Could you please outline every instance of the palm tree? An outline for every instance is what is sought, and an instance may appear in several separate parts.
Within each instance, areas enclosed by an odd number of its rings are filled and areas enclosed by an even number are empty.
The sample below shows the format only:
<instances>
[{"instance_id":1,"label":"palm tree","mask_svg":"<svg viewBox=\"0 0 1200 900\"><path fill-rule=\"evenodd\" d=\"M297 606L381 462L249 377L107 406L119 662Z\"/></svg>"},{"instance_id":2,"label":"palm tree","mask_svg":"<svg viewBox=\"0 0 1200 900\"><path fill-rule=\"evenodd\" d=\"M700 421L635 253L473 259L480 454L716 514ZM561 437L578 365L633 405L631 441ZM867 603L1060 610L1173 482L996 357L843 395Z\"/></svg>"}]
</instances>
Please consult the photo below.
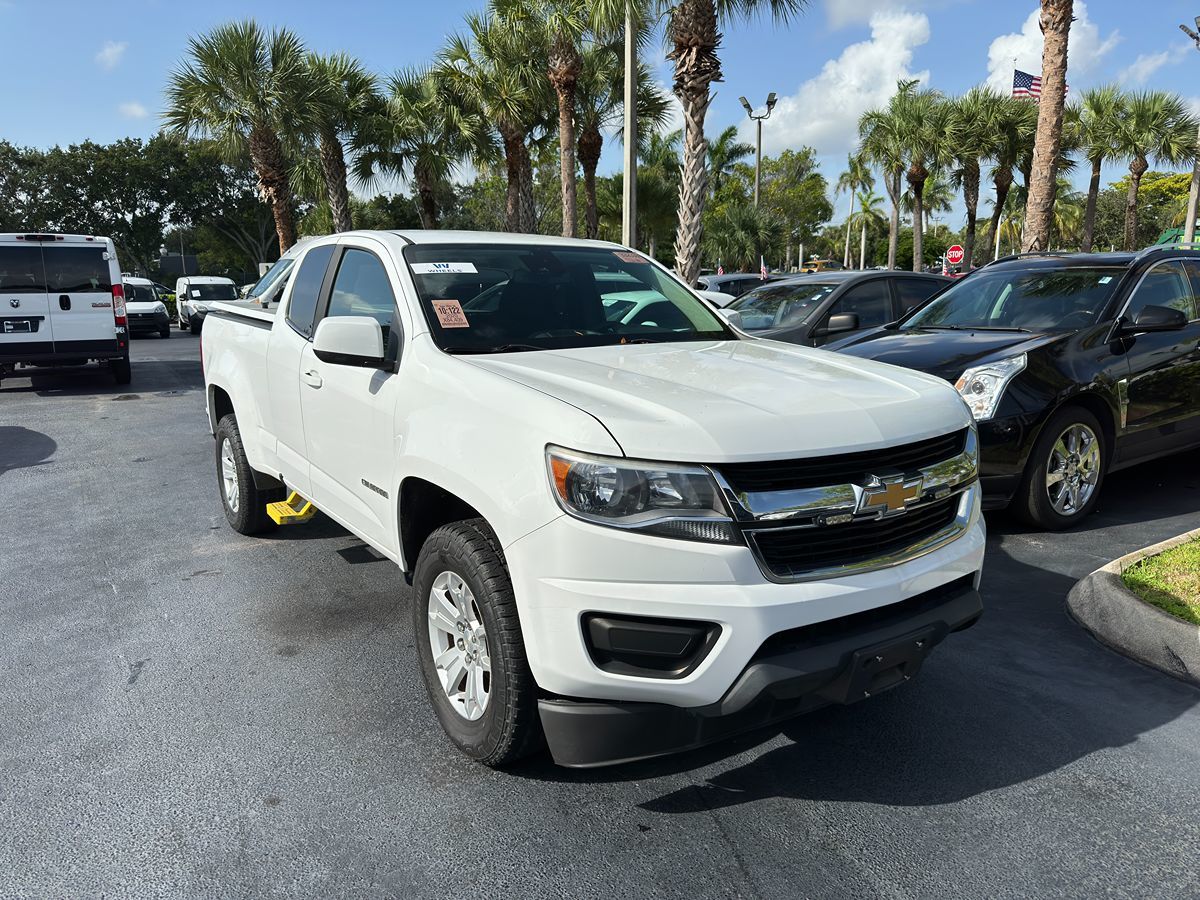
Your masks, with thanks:
<instances>
[{"instance_id":1,"label":"palm tree","mask_svg":"<svg viewBox=\"0 0 1200 900\"><path fill-rule=\"evenodd\" d=\"M748 272L757 269L761 258L767 256L782 236L783 230L780 222L773 212L766 208L746 202L736 202L722 205L712 219L710 232L705 238L705 248L709 257L722 260L728 267Z\"/></svg>"},{"instance_id":2,"label":"palm tree","mask_svg":"<svg viewBox=\"0 0 1200 900\"><path fill-rule=\"evenodd\" d=\"M1135 94L1129 97L1116 134L1116 158L1129 160L1129 177L1125 214L1125 250L1135 250L1138 210L1137 205L1141 179L1149 167L1149 157L1173 165L1193 161L1197 153L1196 140L1197 123L1179 95L1158 91L1149 91Z\"/></svg>"},{"instance_id":3,"label":"palm tree","mask_svg":"<svg viewBox=\"0 0 1200 900\"><path fill-rule=\"evenodd\" d=\"M859 120L860 155L882 169L884 185L891 202L891 214L889 224L888 269L895 269L898 243L901 196L901 182L905 166L903 148L900 143L896 112L890 103L888 108L868 111ZM899 81L897 87L899 93L914 88L917 81Z\"/></svg>"},{"instance_id":4,"label":"palm tree","mask_svg":"<svg viewBox=\"0 0 1200 900\"><path fill-rule=\"evenodd\" d=\"M511 28L502 27L491 12L466 16L467 34L454 35L439 56L433 74L444 87L448 99L498 132L503 150L507 184L506 209L506 229L515 232L532 232L535 226L530 159L526 139L542 122L547 105L537 53L515 36Z\"/></svg>"},{"instance_id":5,"label":"palm tree","mask_svg":"<svg viewBox=\"0 0 1200 900\"><path fill-rule=\"evenodd\" d=\"M865 189L874 189L874 178L871 173L869 164L861 154L849 154L847 161L847 170L840 175L835 187L835 194L849 192L851 202L846 227L843 265L848 268L850 264L850 236L851 228L850 223L854 216L854 207L856 192Z\"/></svg>"},{"instance_id":6,"label":"palm tree","mask_svg":"<svg viewBox=\"0 0 1200 900\"><path fill-rule=\"evenodd\" d=\"M1060 247L1070 247L1079 237L1085 221L1085 208L1082 194L1074 189L1068 179L1060 177L1056 186L1050 239L1047 246L1053 246L1053 242L1056 238Z\"/></svg>"},{"instance_id":7,"label":"palm tree","mask_svg":"<svg viewBox=\"0 0 1200 900\"><path fill-rule=\"evenodd\" d=\"M294 33L283 28L265 32L252 20L220 26L205 36L189 39L190 60L170 75L167 90L167 110L163 117L167 127L184 136L205 135L215 138L227 159L234 161L248 153L256 175L259 194L272 208L281 253L295 243L294 199L289 178L289 163L284 144L310 129L314 90L307 73L305 46Z\"/></svg>"},{"instance_id":8,"label":"palm tree","mask_svg":"<svg viewBox=\"0 0 1200 900\"><path fill-rule=\"evenodd\" d=\"M359 181L368 182L380 172L411 180L417 196L422 228L438 229L437 187L445 182L465 158L483 165L495 155L496 147L491 133L475 114L450 102L429 70L411 68L398 71L387 81L385 96L377 101L359 129L354 144L355 174Z\"/></svg>"},{"instance_id":9,"label":"palm tree","mask_svg":"<svg viewBox=\"0 0 1200 900\"><path fill-rule=\"evenodd\" d=\"M710 176L711 195L715 197L718 193L722 184L732 171L735 165L755 152L754 146L738 140L738 127L729 125L708 147L708 168Z\"/></svg>"},{"instance_id":10,"label":"palm tree","mask_svg":"<svg viewBox=\"0 0 1200 900\"><path fill-rule=\"evenodd\" d=\"M685 133L683 160L680 183L679 220L675 243L676 269L685 282L693 284L699 273L703 215L707 192L707 143L704 132L706 113L712 98L710 85L723 80L718 52L721 39L721 28L764 12L769 14L777 25L785 23L806 5L807 0L656 0L656 5L668 13L666 36L671 49L666 56L674 62L674 91L682 104Z\"/></svg>"},{"instance_id":11,"label":"palm tree","mask_svg":"<svg viewBox=\"0 0 1200 900\"><path fill-rule=\"evenodd\" d=\"M1090 252L1092 248L1096 210L1103 163L1117 154L1115 137L1125 108L1125 96L1115 84L1087 90L1078 104L1068 110L1067 120L1072 130L1076 132L1078 142L1084 156L1092 166L1084 216L1081 252Z\"/></svg>"},{"instance_id":12,"label":"palm tree","mask_svg":"<svg viewBox=\"0 0 1200 900\"><path fill-rule=\"evenodd\" d=\"M952 148L954 162L953 181L962 188L966 214L966 226L963 239L965 271L971 271L976 236L982 160L992 157L996 151L995 120L1002 106L1002 95L988 87L976 87L951 102L949 114L952 121L955 138Z\"/></svg>"},{"instance_id":13,"label":"palm tree","mask_svg":"<svg viewBox=\"0 0 1200 900\"><path fill-rule=\"evenodd\" d=\"M656 257L657 241L668 236L678 222L680 166L680 154L683 138L681 129L665 133L658 131L651 132L644 149L639 155L638 172L638 212L637 233L647 239L649 256Z\"/></svg>"},{"instance_id":14,"label":"palm tree","mask_svg":"<svg viewBox=\"0 0 1200 900\"><path fill-rule=\"evenodd\" d=\"M955 196L951 180L940 169L930 170L923 192L922 203L924 217L923 222L927 230L936 226L935 219L937 214L950 212ZM913 214L915 205L911 190L906 190L902 197L902 209L909 214Z\"/></svg>"},{"instance_id":15,"label":"palm tree","mask_svg":"<svg viewBox=\"0 0 1200 900\"><path fill-rule=\"evenodd\" d=\"M932 170L949 162L950 149L954 144L953 124L950 119L948 105L937 91L917 88L915 84L893 96L890 106L894 109L898 141L903 151L907 165L905 176L912 196L914 271L921 271L923 264L924 188Z\"/></svg>"},{"instance_id":16,"label":"palm tree","mask_svg":"<svg viewBox=\"0 0 1200 900\"><path fill-rule=\"evenodd\" d=\"M882 228L886 220L882 207L883 200L869 188L860 192L858 196L859 208L848 221L847 226L848 232L851 226L860 228L860 244L859 269L865 269L866 238L868 229Z\"/></svg>"},{"instance_id":17,"label":"palm tree","mask_svg":"<svg viewBox=\"0 0 1200 900\"><path fill-rule=\"evenodd\" d=\"M1043 36L1042 83L1031 173L1027 181L1028 195L1023 247L1026 252L1047 249L1053 220L1054 200L1062 142L1069 31L1073 17L1073 0L1041 0L1040 26Z\"/></svg>"},{"instance_id":18,"label":"palm tree","mask_svg":"<svg viewBox=\"0 0 1200 900\"><path fill-rule=\"evenodd\" d=\"M993 121L994 138L992 178L995 196L990 231L994 239L1014 180L1014 170L1030 147L1036 127L1037 106L1026 100L1006 96L999 102Z\"/></svg>"},{"instance_id":19,"label":"palm tree","mask_svg":"<svg viewBox=\"0 0 1200 900\"><path fill-rule=\"evenodd\" d=\"M314 129L334 230L339 232L353 229L343 139L352 138L356 126L361 123L376 97L375 78L356 60L345 54L321 55L313 53L308 56L307 64L314 91Z\"/></svg>"}]
</instances>

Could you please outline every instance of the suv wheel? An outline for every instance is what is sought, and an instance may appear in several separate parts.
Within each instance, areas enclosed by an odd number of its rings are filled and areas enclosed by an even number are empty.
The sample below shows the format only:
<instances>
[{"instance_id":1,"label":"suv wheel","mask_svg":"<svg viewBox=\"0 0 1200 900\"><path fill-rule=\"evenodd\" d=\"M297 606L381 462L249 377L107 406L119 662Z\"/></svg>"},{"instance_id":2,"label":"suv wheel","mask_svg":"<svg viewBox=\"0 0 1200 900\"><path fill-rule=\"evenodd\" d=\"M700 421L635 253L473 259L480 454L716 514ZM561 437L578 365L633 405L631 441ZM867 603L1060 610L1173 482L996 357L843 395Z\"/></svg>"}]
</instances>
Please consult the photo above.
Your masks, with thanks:
<instances>
[{"instance_id":1,"label":"suv wheel","mask_svg":"<svg viewBox=\"0 0 1200 900\"><path fill-rule=\"evenodd\" d=\"M216 464L218 484L226 519L235 531L247 536L274 530L277 526L267 513L266 504L284 499L284 489L259 490L255 485L251 468L245 454L235 416L229 413L219 421L216 433Z\"/></svg>"},{"instance_id":2,"label":"suv wheel","mask_svg":"<svg viewBox=\"0 0 1200 900\"><path fill-rule=\"evenodd\" d=\"M526 659L511 582L497 539L483 518L450 523L438 529L425 541L415 567L412 604L415 641L420 667L432 705L447 735L468 756L488 766L502 766L523 757L539 746L541 734L536 705L535 684Z\"/></svg>"},{"instance_id":3,"label":"suv wheel","mask_svg":"<svg viewBox=\"0 0 1200 900\"><path fill-rule=\"evenodd\" d=\"M1103 431L1096 417L1085 409L1076 407L1061 410L1045 425L1028 462L1016 510L1019 516L1031 524L1050 530L1061 530L1072 527L1094 511L1106 471L1108 455Z\"/></svg>"}]
</instances>

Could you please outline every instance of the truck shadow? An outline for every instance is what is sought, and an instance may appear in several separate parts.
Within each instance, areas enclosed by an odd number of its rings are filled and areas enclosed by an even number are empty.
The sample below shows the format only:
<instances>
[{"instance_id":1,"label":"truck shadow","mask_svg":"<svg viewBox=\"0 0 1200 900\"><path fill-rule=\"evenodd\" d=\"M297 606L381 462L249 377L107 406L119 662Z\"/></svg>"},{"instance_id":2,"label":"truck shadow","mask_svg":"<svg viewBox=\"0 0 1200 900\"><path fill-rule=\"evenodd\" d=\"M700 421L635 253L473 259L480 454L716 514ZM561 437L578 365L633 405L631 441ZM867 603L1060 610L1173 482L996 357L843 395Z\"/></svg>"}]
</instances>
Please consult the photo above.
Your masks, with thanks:
<instances>
[{"instance_id":1,"label":"truck shadow","mask_svg":"<svg viewBox=\"0 0 1200 900\"><path fill-rule=\"evenodd\" d=\"M45 464L56 451L58 446L55 440L45 434L19 426L0 426L0 476L9 471Z\"/></svg>"},{"instance_id":2,"label":"truck shadow","mask_svg":"<svg viewBox=\"0 0 1200 900\"><path fill-rule=\"evenodd\" d=\"M133 379L130 385L116 385L108 369L94 365L71 367L24 369L9 375L0 384L0 395L34 393L41 397L62 396L94 396L125 395L133 393L151 393L170 390L181 391L202 390L204 385L202 368L198 360L134 360L133 365Z\"/></svg>"},{"instance_id":3,"label":"truck shadow","mask_svg":"<svg viewBox=\"0 0 1200 900\"><path fill-rule=\"evenodd\" d=\"M932 656L916 681L893 692L849 707L831 707L740 738L678 756L598 770L564 770L543 759L521 768L517 773L538 780L577 782L641 781L664 777L693 777L692 783L645 801L640 808L670 814L701 812L776 798L914 806L945 804L1037 779L1101 750L1123 746L1188 712L1200 701L1200 690L1129 661L1100 645L1067 617L1063 600L1074 582L1072 578L1019 562L992 543L984 585L985 615L973 629L950 637ZM782 736L787 742L741 762L737 756Z\"/></svg>"}]
</instances>

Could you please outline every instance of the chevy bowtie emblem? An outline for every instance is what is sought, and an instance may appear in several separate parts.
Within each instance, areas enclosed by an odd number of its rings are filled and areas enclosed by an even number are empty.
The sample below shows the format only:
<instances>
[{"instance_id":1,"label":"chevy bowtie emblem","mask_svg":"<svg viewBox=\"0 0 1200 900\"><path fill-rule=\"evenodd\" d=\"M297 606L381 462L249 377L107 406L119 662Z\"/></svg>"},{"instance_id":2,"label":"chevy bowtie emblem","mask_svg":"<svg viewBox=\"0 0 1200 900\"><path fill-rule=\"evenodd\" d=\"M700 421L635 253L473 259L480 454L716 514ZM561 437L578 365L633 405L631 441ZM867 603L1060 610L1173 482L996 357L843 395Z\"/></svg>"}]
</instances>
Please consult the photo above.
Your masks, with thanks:
<instances>
[{"instance_id":1,"label":"chevy bowtie emblem","mask_svg":"<svg viewBox=\"0 0 1200 900\"><path fill-rule=\"evenodd\" d=\"M906 481L903 476L890 476L886 477L870 476L867 484L862 488L858 508L859 513L875 513L884 516L905 511L908 504L921 498L924 479L918 478Z\"/></svg>"},{"instance_id":2,"label":"chevy bowtie emblem","mask_svg":"<svg viewBox=\"0 0 1200 900\"><path fill-rule=\"evenodd\" d=\"M11 298L10 301L10 306L13 308L19 308L20 304L20 300L17 298Z\"/></svg>"}]
</instances>

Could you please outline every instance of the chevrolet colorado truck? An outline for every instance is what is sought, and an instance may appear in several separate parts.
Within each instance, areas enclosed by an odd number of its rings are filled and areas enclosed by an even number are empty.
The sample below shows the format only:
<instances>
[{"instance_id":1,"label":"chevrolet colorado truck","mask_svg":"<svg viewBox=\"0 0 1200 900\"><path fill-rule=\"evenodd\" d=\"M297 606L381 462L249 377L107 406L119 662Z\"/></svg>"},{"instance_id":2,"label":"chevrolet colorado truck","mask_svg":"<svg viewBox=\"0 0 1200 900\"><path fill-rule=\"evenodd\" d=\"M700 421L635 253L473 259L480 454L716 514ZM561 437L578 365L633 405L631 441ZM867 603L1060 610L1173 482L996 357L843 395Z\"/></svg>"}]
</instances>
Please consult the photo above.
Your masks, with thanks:
<instances>
[{"instance_id":1,"label":"chevrolet colorado truck","mask_svg":"<svg viewBox=\"0 0 1200 900\"><path fill-rule=\"evenodd\" d=\"M977 436L969 410L950 384L930 375L749 336L735 328L663 267L638 252L609 243L525 235L417 231L342 233L306 244L275 309L214 304L202 333L202 353L220 496L229 524L244 535L274 527L268 504L313 505L397 564L410 582L415 647L432 706L448 736L468 757L501 766L545 745L560 765L597 766L671 753L825 705L867 698L912 678L936 643L978 620L985 528L980 513Z\"/></svg>"}]
</instances>

